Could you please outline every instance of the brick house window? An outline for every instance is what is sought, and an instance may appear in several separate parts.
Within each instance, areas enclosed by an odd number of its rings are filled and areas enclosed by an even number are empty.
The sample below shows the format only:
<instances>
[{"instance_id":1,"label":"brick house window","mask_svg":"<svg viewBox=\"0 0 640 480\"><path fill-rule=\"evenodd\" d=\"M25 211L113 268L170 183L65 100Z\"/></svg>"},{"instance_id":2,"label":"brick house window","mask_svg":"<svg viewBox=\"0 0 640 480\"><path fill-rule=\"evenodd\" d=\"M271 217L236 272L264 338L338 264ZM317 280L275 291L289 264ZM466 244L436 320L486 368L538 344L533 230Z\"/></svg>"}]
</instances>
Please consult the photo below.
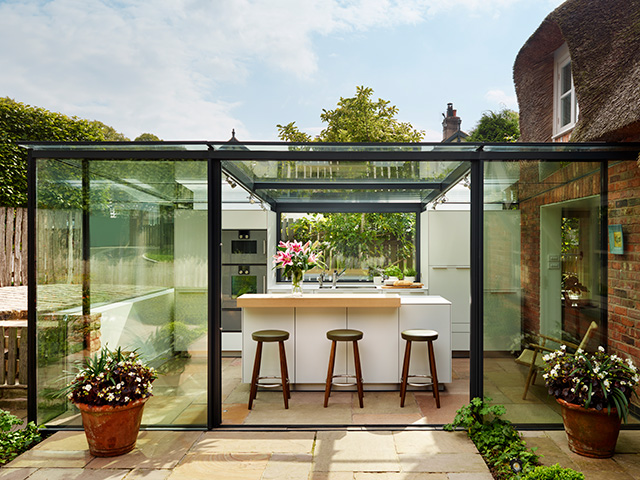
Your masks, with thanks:
<instances>
[{"instance_id":1,"label":"brick house window","mask_svg":"<svg viewBox=\"0 0 640 480\"><path fill-rule=\"evenodd\" d=\"M572 74L572 64L567 45L565 44L555 52L554 84L554 139L566 135L576 124L578 113L578 108Z\"/></svg>"}]
</instances>

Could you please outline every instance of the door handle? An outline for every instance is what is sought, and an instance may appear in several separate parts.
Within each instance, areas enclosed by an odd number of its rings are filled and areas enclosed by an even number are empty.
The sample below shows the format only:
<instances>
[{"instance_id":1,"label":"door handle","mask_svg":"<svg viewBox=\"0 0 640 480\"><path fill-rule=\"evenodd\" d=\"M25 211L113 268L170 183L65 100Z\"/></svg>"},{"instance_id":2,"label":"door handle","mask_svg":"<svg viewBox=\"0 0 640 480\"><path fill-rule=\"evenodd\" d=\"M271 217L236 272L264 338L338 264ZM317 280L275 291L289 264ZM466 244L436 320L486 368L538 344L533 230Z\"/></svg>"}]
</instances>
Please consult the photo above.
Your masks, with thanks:
<instances>
[{"instance_id":1,"label":"door handle","mask_svg":"<svg viewBox=\"0 0 640 480\"><path fill-rule=\"evenodd\" d=\"M266 276L263 276L263 292L261 293L266 294Z\"/></svg>"}]
</instances>

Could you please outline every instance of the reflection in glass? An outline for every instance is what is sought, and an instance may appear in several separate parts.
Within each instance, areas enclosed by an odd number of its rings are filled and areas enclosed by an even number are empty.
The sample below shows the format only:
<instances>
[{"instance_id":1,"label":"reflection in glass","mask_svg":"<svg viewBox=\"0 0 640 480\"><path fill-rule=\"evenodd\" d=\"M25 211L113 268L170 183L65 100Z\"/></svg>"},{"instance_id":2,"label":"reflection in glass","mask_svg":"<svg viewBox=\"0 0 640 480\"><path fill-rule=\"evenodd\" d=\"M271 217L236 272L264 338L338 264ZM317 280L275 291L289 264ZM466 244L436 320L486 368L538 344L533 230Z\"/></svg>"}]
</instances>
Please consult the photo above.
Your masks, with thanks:
<instances>
[{"instance_id":1,"label":"reflection in glass","mask_svg":"<svg viewBox=\"0 0 640 480\"><path fill-rule=\"evenodd\" d=\"M560 410L552 396L548 396L542 375L537 375L543 351L537 344L554 350L560 346L549 338L579 344L593 320L600 325L606 289L601 287L599 164L570 162L547 164L537 161L488 162L485 169L484 228L484 394L507 408L507 418L515 422L553 424L561 422ZM586 347L592 350L602 343L602 327Z\"/></svg>"},{"instance_id":2,"label":"reflection in glass","mask_svg":"<svg viewBox=\"0 0 640 480\"><path fill-rule=\"evenodd\" d=\"M64 373L105 346L138 351L146 361L158 369L159 377L154 384L154 395L146 405L143 425L206 425L207 319L207 232L206 163L191 161L177 162L161 159L154 161L56 160L38 160L38 202L36 216L38 239L37 287L38 329L38 422L60 425L81 425L75 407L55 394L65 380Z\"/></svg>"}]
</instances>

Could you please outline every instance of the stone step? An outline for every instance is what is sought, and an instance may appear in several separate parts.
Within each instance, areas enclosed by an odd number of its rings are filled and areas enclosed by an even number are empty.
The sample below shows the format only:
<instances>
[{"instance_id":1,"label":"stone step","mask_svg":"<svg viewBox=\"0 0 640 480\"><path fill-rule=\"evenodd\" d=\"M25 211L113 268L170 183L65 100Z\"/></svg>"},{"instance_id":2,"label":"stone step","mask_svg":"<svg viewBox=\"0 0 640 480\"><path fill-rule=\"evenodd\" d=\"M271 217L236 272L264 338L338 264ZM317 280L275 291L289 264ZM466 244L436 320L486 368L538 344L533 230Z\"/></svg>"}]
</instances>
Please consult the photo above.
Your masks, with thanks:
<instances>
[{"instance_id":1,"label":"stone step","mask_svg":"<svg viewBox=\"0 0 640 480\"><path fill-rule=\"evenodd\" d=\"M5 387L0 389L0 401L3 401L4 399L27 398L27 387Z\"/></svg>"},{"instance_id":2,"label":"stone step","mask_svg":"<svg viewBox=\"0 0 640 480\"><path fill-rule=\"evenodd\" d=\"M0 399L0 409L8 411L17 416L16 412L27 411L27 398L26 397L22 398Z\"/></svg>"}]
</instances>

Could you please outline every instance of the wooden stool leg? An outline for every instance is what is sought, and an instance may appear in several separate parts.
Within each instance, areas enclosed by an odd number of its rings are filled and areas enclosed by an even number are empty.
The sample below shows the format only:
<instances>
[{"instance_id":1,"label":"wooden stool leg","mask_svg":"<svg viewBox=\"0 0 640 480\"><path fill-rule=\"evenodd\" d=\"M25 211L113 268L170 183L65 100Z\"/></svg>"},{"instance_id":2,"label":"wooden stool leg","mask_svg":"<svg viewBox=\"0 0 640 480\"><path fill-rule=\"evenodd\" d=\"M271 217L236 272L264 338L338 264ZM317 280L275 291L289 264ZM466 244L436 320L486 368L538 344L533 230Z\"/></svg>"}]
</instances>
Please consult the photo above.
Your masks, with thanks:
<instances>
[{"instance_id":1,"label":"wooden stool leg","mask_svg":"<svg viewBox=\"0 0 640 480\"><path fill-rule=\"evenodd\" d=\"M360 408L363 408L363 395L364 397L363 388L363 382L361 366L359 353L358 342L353 340L354 361L355 367L357 388L358 392L359 404Z\"/></svg>"},{"instance_id":2,"label":"wooden stool leg","mask_svg":"<svg viewBox=\"0 0 640 480\"><path fill-rule=\"evenodd\" d=\"M286 360L286 353L283 346L282 355L285 360L284 364L286 377L287 391L288 396L289 400L291 398L291 394L290 383L288 372L288 368Z\"/></svg>"},{"instance_id":3,"label":"wooden stool leg","mask_svg":"<svg viewBox=\"0 0 640 480\"><path fill-rule=\"evenodd\" d=\"M248 405L248 409L251 410L252 408L253 402L256 397L257 393L258 383L258 379L260 370L262 350L262 342L257 342L255 358L251 384L250 395Z\"/></svg>"},{"instance_id":4,"label":"wooden stool leg","mask_svg":"<svg viewBox=\"0 0 640 480\"><path fill-rule=\"evenodd\" d=\"M335 359L336 351L336 343L335 339L332 343L327 376L325 390L324 405L325 409L328 405L328 402L331 390Z\"/></svg>"},{"instance_id":5,"label":"wooden stool leg","mask_svg":"<svg viewBox=\"0 0 640 480\"><path fill-rule=\"evenodd\" d=\"M283 394L285 409L288 409L288 401L290 397L289 394L288 383L287 370L286 357L284 345L284 341L279 341L279 347L280 365L282 386Z\"/></svg>"},{"instance_id":6,"label":"wooden stool leg","mask_svg":"<svg viewBox=\"0 0 640 480\"><path fill-rule=\"evenodd\" d=\"M437 375L437 371L434 350L432 341L428 341L428 349L430 368L432 377L433 387L433 391L436 402L437 408L440 408L439 388Z\"/></svg>"},{"instance_id":7,"label":"wooden stool leg","mask_svg":"<svg viewBox=\"0 0 640 480\"><path fill-rule=\"evenodd\" d=\"M408 378L410 359L411 345L411 341L407 339L406 343L402 374L401 391L400 390L401 402L401 407L404 407Z\"/></svg>"}]
</instances>

